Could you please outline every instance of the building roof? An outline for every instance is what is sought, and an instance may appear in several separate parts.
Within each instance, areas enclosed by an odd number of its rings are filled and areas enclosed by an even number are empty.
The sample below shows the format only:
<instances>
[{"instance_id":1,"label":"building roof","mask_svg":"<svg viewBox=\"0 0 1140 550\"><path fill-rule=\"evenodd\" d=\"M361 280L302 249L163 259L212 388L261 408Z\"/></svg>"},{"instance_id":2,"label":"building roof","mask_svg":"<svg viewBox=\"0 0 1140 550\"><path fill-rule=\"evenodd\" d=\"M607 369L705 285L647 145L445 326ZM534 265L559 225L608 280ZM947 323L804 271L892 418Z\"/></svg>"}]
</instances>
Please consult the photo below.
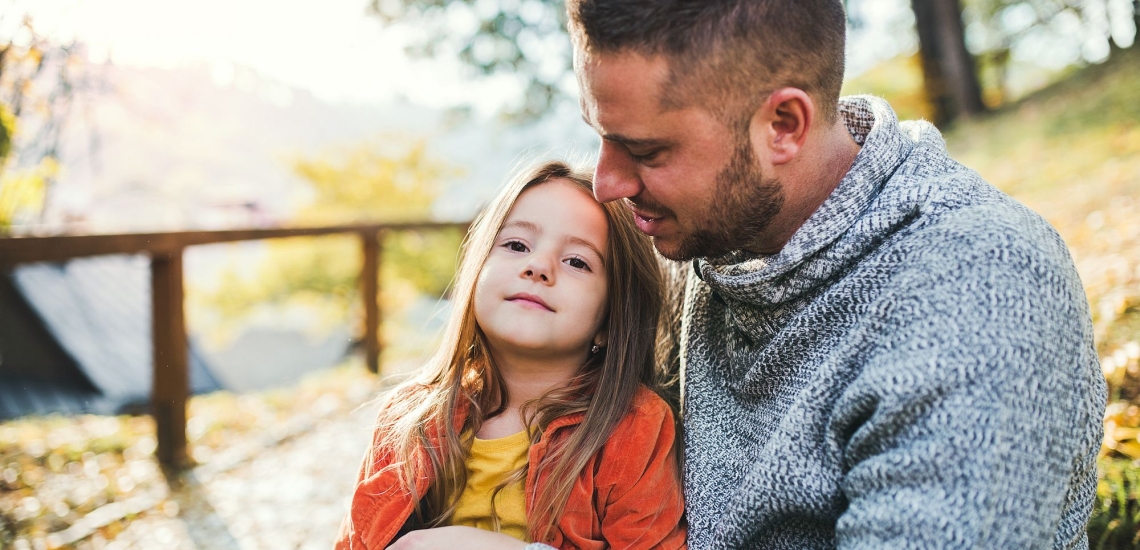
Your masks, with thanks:
<instances>
[{"instance_id":1,"label":"building roof","mask_svg":"<svg viewBox=\"0 0 1140 550\"><path fill-rule=\"evenodd\" d=\"M73 260L62 264L29 264L19 266L6 276L10 292L0 293L0 318L7 318L0 341L0 418L47 412L117 412L144 406L149 400L153 377L152 362L150 288L148 259L141 256L103 256ZM190 387L194 394L222 389L192 341L190 345Z\"/></svg>"}]
</instances>

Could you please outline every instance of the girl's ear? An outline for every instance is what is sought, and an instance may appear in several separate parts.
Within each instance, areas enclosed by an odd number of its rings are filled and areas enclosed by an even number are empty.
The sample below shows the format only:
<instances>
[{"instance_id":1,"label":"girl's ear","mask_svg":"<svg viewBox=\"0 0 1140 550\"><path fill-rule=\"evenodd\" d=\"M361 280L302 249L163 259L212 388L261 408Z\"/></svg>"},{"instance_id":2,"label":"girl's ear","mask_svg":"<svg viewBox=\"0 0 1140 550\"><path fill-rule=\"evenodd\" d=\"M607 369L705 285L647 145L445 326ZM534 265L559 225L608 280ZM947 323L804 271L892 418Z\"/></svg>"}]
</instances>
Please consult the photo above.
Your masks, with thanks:
<instances>
[{"instance_id":1,"label":"girl's ear","mask_svg":"<svg viewBox=\"0 0 1140 550\"><path fill-rule=\"evenodd\" d=\"M608 343L606 328L602 327L593 339L593 344L603 349Z\"/></svg>"}]
</instances>

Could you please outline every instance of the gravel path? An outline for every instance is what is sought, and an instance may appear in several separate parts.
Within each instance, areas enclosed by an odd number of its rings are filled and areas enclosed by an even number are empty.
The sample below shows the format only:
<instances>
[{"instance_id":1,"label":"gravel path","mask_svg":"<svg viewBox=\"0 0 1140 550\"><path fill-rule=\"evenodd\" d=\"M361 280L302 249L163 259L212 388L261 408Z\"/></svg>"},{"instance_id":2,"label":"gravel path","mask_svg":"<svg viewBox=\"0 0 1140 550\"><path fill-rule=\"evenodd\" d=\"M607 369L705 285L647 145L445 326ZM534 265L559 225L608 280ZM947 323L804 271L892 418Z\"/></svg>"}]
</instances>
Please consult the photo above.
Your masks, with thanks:
<instances>
[{"instance_id":1,"label":"gravel path","mask_svg":"<svg viewBox=\"0 0 1140 550\"><path fill-rule=\"evenodd\" d=\"M325 418L305 432L258 453L250 459L220 473L213 473L200 469L188 474L183 486L172 488L163 504L139 515L110 542L94 538L79 542L77 548L204 549L330 549L342 518L347 511L353 483L370 435L371 408L364 407L354 412Z\"/></svg>"}]
</instances>

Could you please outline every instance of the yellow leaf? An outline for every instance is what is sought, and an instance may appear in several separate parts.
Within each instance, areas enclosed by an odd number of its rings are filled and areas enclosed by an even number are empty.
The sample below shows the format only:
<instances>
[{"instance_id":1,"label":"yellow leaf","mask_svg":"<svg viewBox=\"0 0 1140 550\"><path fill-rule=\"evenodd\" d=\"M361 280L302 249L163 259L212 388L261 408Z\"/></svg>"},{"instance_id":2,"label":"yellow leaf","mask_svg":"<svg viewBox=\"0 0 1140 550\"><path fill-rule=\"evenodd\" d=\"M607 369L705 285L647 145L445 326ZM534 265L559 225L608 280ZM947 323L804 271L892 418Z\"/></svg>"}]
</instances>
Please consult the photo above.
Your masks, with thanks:
<instances>
[{"instance_id":1,"label":"yellow leaf","mask_svg":"<svg viewBox=\"0 0 1140 550\"><path fill-rule=\"evenodd\" d=\"M1118 442L1115 450L1135 460L1140 458L1140 442L1133 440L1127 441Z\"/></svg>"},{"instance_id":2,"label":"yellow leaf","mask_svg":"<svg viewBox=\"0 0 1140 550\"><path fill-rule=\"evenodd\" d=\"M1136 440L1140 434L1140 428L1125 428L1117 428L1112 432L1112 436L1116 441L1132 440Z\"/></svg>"}]
</instances>

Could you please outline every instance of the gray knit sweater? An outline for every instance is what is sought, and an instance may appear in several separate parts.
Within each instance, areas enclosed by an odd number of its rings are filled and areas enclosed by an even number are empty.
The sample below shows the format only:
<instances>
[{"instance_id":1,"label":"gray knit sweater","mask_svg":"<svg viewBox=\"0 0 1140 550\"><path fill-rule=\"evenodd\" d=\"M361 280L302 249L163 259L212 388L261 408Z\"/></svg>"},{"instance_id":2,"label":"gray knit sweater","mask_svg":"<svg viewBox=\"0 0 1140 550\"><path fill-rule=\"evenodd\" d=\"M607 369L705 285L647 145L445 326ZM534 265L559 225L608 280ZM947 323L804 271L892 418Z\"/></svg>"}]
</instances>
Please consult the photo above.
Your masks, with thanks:
<instances>
[{"instance_id":1,"label":"gray knit sweater","mask_svg":"<svg viewBox=\"0 0 1140 550\"><path fill-rule=\"evenodd\" d=\"M1087 301L1065 244L1045 221L949 158L939 132L926 122L900 122L885 101L870 97L844 98L840 111L862 149L842 183L778 254L762 257L739 254L676 265L671 330L681 371L685 446L685 486L692 549L741 548L802 549L823 548L1083 548L1096 484L1095 461L1102 437L1105 385L1094 349Z\"/></svg>"}]
</instances>

